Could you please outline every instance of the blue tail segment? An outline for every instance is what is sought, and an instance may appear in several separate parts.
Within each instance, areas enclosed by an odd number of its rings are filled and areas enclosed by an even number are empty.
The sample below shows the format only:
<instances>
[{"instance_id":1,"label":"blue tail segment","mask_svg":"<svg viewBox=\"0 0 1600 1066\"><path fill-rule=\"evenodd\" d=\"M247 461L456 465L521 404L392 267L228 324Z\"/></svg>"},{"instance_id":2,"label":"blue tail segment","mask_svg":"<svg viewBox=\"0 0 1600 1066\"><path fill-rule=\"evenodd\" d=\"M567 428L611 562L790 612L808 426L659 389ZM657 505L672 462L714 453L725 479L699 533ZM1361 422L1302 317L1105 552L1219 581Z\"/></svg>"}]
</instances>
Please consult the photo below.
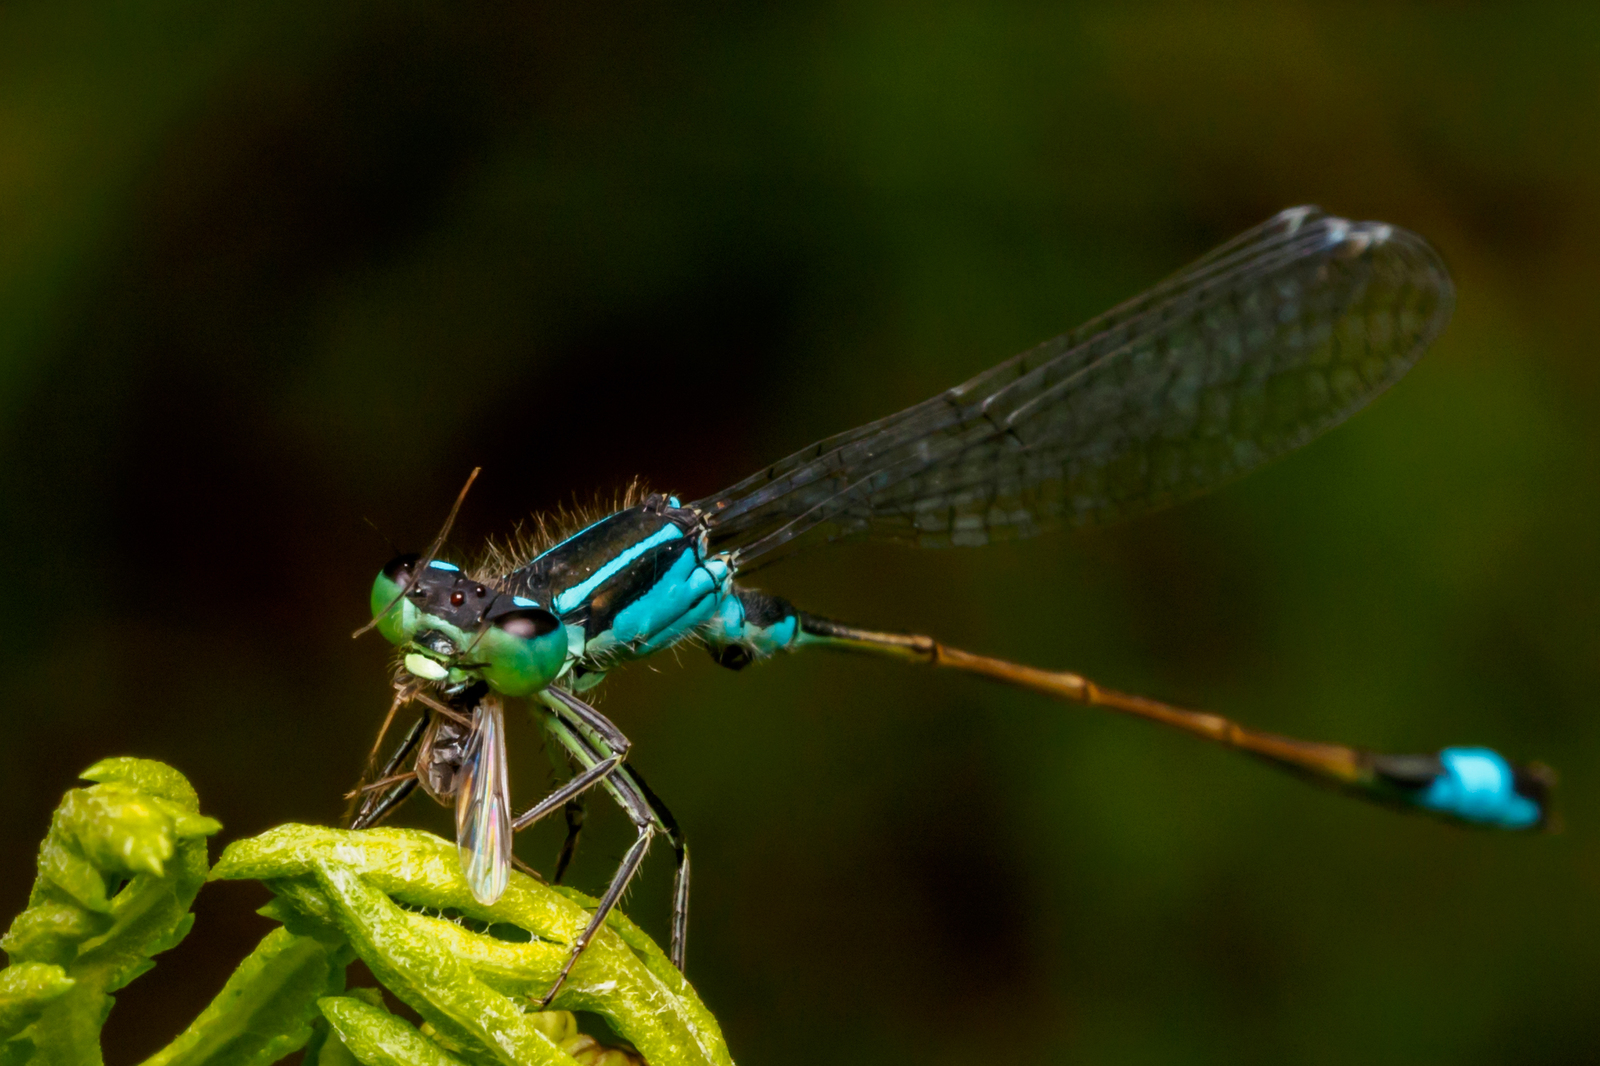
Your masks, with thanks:
<instances>
[{"instance_id":1,"label":"blue tail segment","mask_svg":"<svg viewBox=\"0 0 1600 1066\"><path fill-rule=\"evenodd\" d=\"M1437 756L1376 756L1373 768L1379 780L1397 789L1406 803L1423 810L1459 822L1510 830L1524 830L1542 827L1548 821L1547 796L1553 782L1544 767L1516 767L1493 749L1478 747L1454 747L1441 750Z\"/></svg>"}]
</instances>

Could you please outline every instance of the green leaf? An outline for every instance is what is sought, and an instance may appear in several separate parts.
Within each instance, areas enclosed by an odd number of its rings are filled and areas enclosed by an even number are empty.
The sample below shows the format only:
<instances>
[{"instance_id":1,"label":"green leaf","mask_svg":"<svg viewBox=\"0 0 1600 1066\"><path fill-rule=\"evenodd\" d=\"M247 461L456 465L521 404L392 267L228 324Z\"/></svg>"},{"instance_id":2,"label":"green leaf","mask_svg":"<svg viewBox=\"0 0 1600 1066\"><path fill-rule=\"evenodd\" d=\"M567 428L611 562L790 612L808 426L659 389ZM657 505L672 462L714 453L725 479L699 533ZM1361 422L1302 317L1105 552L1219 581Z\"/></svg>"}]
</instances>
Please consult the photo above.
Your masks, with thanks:
<instances>
[{"instance_id":1,"label":"green leaf","mask_svg":"<svg viewBox=\"0 0 1600 1066\"><path fill-rule=\"evenodd\" d=\"M189 781L179 772L161 762L131 757L114 757L99 761L79 775L82 779L103 784L117 783L151 796L169 801L185 812L193 814L199 811L198 796Z\"/></svg>"},{"instance_id":2,"label":"green leaf","mask_svg":"<svg viewBox=\"0 0 1600 1066\"><path fill-rule=\"evenodd\" d=\"M166 952L177 946L192 931L195 921L194 913L188 913L181 918L171 932L159 941L151 945L149 950L152 955Z\"/></svg>"},{"instance_id":3,"label":"green leaf","mask_svg":"<svg viewBox=\"0 0 1600 1066\"><path fill-rule=\"evenodd\" d=\"M289 825L228 846L211 877L263 879L307 924L334 921L380 980L451 1040L476 1040L463 1026L487 1010L500 1011L509 996L519 1011L542 997L566 960L569 945L590 919L586 897L564 894L516 872L496 905L477 904L463 878L454 844L415 830L381 829L358 832ZM716 1020L655 944L620 914L602 930L576 966L553 1006L598 1013L656 1066L732 1066ZM493 999L427 1004L441 973L462 969ZM502 923L531 933L528 943L511 942L479 931ZM336 873L347 887L339 897L326 887Z\"/></svg>"},{"instance_id":4,"label":"green leaf","mask_svg":"<svg viewBox=\"0 0 1600 1066\"><path fill-rule=\"evenodd\" d=\"M570 944L588 922L594 901L514 874L505 895L493 906L478 904L465 884L455 846L428 833L400 830L347 831L288 825L229 847L211 877L263 879L276 896L261 912L282 922L237 969L217 997L182 1034L143 1066L265 1066L305 1047L307 1065L592 1066L638 1062L632 1053L606 1048L578 1031L570 1008L598 1013L657 1066L732 1066L716 1022L652 940L616 912L575 966L552 1011L530 1012L565 965ZM26 909L0 941L14 963L0 974L0 1066L97 1066L99 1034L116 990L153 966L150 956L179 944L195 923L187 909L207 875L205 841L218 824L200 815L192 788L175 770L143 760L117 759L90 768L98 784L66 794L39 853L39 872ZM387 1013L374 988L342 995L345 965L358 953L386 987L425 1018L421 1031Z\"/></svg>"},{"instance_id":5,"label":"green leaf","mask_svg":"<svg viewBox=\"0 0 1600 1066\"><path fill-rule=\"evenodd\" d=\"M278 894L272 901L257 910L258 914L279 922L292 933L319 940L330 945L344 944L344 938L326 910L326 903L313 894L305 899L297 898L301 888L296 882L272 882L267 886Z\"/></svg>"},{"instance_id":6,"label":"green leaf","mask_svg":"<svg viewBox=\"0 0 1600 1066\"><path fill-rule=\"evenodd\" d=\"M573 1066L573 1062L527 1018L521 1006L482 983L465 963L445 951L407 920L407 915L390 898L347 867L327 860L314 867L316 886L333 905L335 921L368 966L385 986L451 1039L483 1049L506 1066Z\"/></svg>"},{"instance_id":7,"label":"green leaf","mask_svg":"<svg viewBox=\"0 0 1600 1066\"><path fill-rule=\"evenodd\" d=\"M68 992L75 983L60 966L25 961L0 971L0 1040L7 1040L35 1021L51 1002Z\"/></svg>"},{"instance_id":8,"label":"green leaf","mask_svg":"<svg viewBox=\"0 0 1600 1066\"><path fill-rule=\"evenodd\" d=\"M294 935L282 927L271 932L239 966L219 994L176 1040L145 1062L142 1066L265 1066L304 1046L312 1035L311 1022L318 1016L317 999L343 987L343 966L322 942Z\"/></svg>"},{"instance_id":9,"label":"green leaf","mask_svg":"<svg viewBox=\"0 0 1600 1066\"><path fill-rule=\"evenodd\" d=\"M90 911L46 883L43 890L36 886L28 908L15 919L0 944L14 961L32 961L70 964L75 958L79 944L105 932L113 923L109 915Z\"/></svg>"},{"instance_id":10,"label":"green leaf","mask_svg":"<svg viewBox=\"0 0 1600 1066\"><path fill-rule=\"evenodd\" d=\"M461 1060L452 1056L407 1023L379 1007L353 997L326 997L317 1004L342 1043L363 1066L464 1066ZM320 1060L315 1066L334 1066Z\"/></svg>"}]
</instances>

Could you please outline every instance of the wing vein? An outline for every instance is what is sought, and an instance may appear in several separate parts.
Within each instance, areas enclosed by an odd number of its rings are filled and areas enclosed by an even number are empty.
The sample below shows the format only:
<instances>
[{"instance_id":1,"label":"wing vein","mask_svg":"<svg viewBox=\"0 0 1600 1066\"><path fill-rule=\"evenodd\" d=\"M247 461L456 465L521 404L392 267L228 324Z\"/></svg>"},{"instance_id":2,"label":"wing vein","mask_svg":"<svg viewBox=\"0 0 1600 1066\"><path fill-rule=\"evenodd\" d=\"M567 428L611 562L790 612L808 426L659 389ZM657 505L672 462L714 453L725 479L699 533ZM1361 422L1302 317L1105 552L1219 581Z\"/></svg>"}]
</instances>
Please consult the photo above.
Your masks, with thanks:
<instances>
[{"instance_id":1,"label":"wing vein","mask_svg":"<svg viewBox=\"0 0 1600 1066\"><path fill-rule=\"evenodd\" d=\"M806 447L725 491L694 504L707 516L715 549L736 552L741 566L779 557L804 537L869 537L937 547L1029 535L1057 526L1107 523L1209 491L1306 442L1349 416L1399 378L1444 328L1454 303L1450 277L1432 249L1416 235L1381 223L1355 223L1297 207L1228 242L1145 293L916 406Z\"/></svg>"}]
</instances>

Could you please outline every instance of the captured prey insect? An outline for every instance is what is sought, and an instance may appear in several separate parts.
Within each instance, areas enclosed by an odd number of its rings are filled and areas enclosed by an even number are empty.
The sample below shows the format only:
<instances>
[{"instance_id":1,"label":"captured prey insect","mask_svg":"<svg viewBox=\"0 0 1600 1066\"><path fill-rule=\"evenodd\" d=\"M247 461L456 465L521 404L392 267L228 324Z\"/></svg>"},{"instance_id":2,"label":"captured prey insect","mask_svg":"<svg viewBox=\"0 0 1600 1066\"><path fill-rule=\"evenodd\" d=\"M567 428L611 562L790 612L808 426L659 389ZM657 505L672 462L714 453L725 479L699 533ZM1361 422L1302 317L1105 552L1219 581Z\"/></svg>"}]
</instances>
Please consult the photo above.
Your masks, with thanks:
<instances>
[{"instance_id":1,"label":"captured prey insect","mask_svg":"<svg viewBox=\"0 0 1600 1066\"><path fill-rule=\"evenodd\" d=\"M717 494L687 503L663 494L631 501L540 551L466 572L438 558L445 532L425 554L399 556L381 571L370 595L375 626L402 651L394 707L419 702L423 715L357 802L353 826L375 825L417 786L456 806L460 856L474 894L487 902L504 889L514 832L564 807L570 818L558 879L576 835L575 802L597 784L618 802L638 832L549 995L553 995L659 834L677 855L671 955L681 968L687 919L690 855L672 816L628 763L628 739L581 697L613 668L692 639L733 670L782 652L818 647L864 652L976 674L1055 697L1141 717L1222 744L1353 795L1466 823L1520 830L1544 825L1548 770L1515 766L1489 748L1453 747L1428 755L1392 755L1252 730L1223 718L1108 689L1078 674L1032 667L951 648L928 636L886 632L834 622L737 583L736 576L813 540L860 537L933 547L982 544L1064 526L1098 525L1195 497L1311 440L1349 416L1403 375L1446 325L1454 303L1451 279L1434 251L1415 234L1383 224L1350 222L1305 206L1280 213L1134 299L917 406L810 446ZM512 816L505 764L502 699L528 697L549 738L575 768L572 778L523 814Z\"/></svg>"}]
</instances>

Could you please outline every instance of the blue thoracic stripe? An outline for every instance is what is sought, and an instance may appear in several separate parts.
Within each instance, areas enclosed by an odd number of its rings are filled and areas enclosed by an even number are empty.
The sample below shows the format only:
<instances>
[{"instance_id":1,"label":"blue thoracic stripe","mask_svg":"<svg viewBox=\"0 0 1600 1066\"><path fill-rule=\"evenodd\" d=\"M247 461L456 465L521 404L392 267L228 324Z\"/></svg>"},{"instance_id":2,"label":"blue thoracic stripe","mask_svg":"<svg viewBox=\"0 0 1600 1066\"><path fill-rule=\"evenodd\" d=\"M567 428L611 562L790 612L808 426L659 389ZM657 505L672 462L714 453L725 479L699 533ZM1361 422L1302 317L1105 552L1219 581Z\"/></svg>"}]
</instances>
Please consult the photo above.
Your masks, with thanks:
<instances>
[{"instance_id":1,"label":"blue thoracic stripe","mask_svg":"<svg viewBox=\"0 0 1600 1066\"><path fill-rule=\"evenodd\" d=\"M692 550L684 550L654 585L643 594L636 597L614 615L610 629L617 641L628 644L649 639L674 621L714 588L712 582Z\"/></svg>"},{"instance_id":2,"label":"blue thoracic stripe","mask_svg":"<svg viewBox=\"0 0 1600 1066\"><path fill-rule=\"evenodd\" d=\"M616 613L611 624L612 635L618 642L652 648L663 646L664 634L683 635L697 628L710 618L717 606L717 599L728 576L726 568L719 563L703 564L693 548L685 548L674 563L653 587Z\"/></svg>"},{"instance_id":3,"label":"blue thoracic stripe","mask_svg":"<svg viewBox=\"0 0 1600 1066\"><path fill-rule=\"evenodd\" d=\"M596 588L639 556L653 547L684 536L683 531L673 524L667 524L649 537L636 543L613 558L580 584L562 592L553 599L553 607L558 614L565 614L584 601Z\"/></svg>"}]
</instances>

